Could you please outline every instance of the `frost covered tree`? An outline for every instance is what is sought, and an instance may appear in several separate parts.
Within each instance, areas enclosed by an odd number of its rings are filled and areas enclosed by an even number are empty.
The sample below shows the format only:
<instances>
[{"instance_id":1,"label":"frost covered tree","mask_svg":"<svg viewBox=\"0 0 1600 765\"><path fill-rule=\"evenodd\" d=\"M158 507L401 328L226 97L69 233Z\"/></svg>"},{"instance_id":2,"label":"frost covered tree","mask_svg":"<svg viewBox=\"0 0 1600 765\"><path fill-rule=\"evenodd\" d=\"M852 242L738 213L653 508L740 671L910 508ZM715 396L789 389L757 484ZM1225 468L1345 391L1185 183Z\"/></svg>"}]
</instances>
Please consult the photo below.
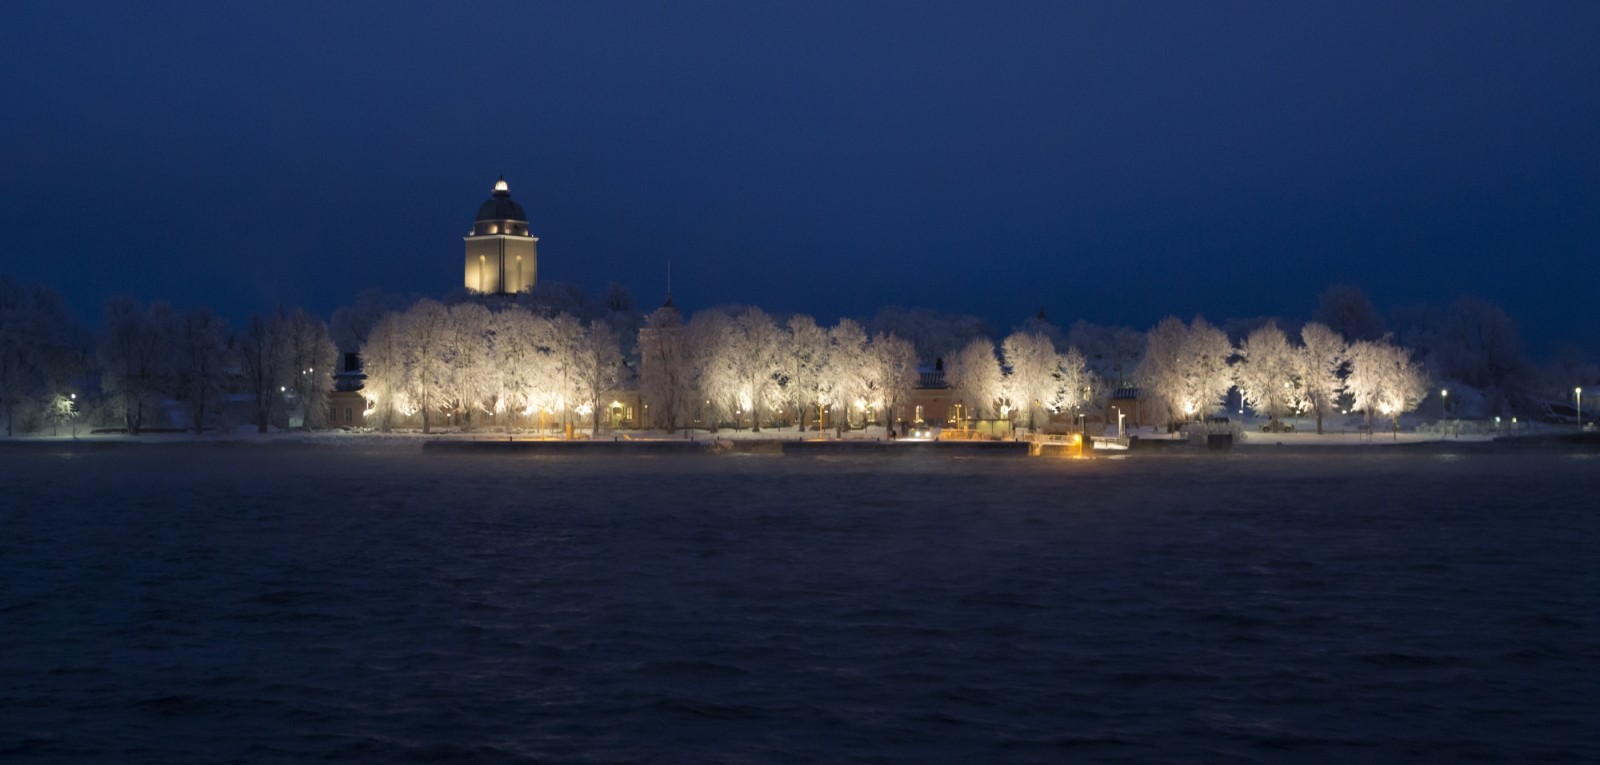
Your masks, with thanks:
<instances>
[{"instance_id":1,"label":"frost covered tree","mask_svg":"<svg viewBox=\"0 0 1600 765\"><path fill-rule=\"evenodd\" d=\"M1027 428L1034 429L1052 412L1060 408L1063 398L1060 374L1061 360L1051 339L1044 334L1036 332L1015 332L1005 338L1001 346L1005 367L1004 383L1005 397L1016 406L1014 420L1024 420Z\"/></svg>"},{"instance_id":2,"label":"frost covered tree","mask_svg":"<svg viewBox=\"0 0 1600 765\"><path fill-rule=\"evenodd\" d=\"M206 416L220 410L221 399L228 379L228 332L226 322L208 309L203 308L187 312L177 319L173 342L175 354L176 384L176 399L185 405L195 433L202 434Z\"/></svg>"},{"instance_id":3,"label":"frost covered tree","mask_svg":"<svg viewBox=\"0 0 1600 765\"><path fill-rule=\"evenodd\" d=\"M72 318L60 294L46 287L24 284L0 275L0 415L4 416L8 436L12 435L23 411L51 405L45 402L71 401L69 388L86 367L85 350L87 346L82 330Z\"/></svg>"},{"instance_id":4,"label":"frost covered tree","mask_svg":"<svg viewBox=\"0 0 1600 765\"><path fill-rule=\"evenodd\" d=\"M1227 361L1234 351L1225 333L1198 317L1188 327L1179 319L1168 316L1147 334L1145 352L1135 376L1148 391L1150 400L1165 408L1169 421L1206 415L1218 408L1232 385L1232 374Z\"/></svg>"},{"instance_id":5,"label":"frost covered tree","mask_svg":"<svg viewBox=\"0 0 1600 765\"><path fill-rule=\"evenodd\" d=\"M158 301L143 309L130 299L120 298L110 302L106 309L106 326L97 354L102 374L102 386L115 411L121 414L128 434L135 435L156 417L162 395L173 388L171 340L173 317L169 305Z\"/></svg>"},{"instance_id":6,"label":"frost covered tree","mask_svg":"<svg viewBox=\"0 0 1600 765\"><path fill-rule=\"evenodd\" d=\"M393 427L396 415L409 411L412 405L407 396L406 382L408 375L403 315L399 313L387 313L375 322L366 335L366 341L359 347L366 379L361 391L367 405L364 422L386 433Z\"/></svg>"},{"instance_id":7,"label":"frost covered tree","mask_svg":"<svg viewBox=\"0 0 1600 765\"><path fill-rule=\"evenodd\" d=\"M1386 338L1376 341L1361 341L1353 344L1349 349L1350 369L1346 384L1353 401L1353 408L1365 412L1369 427L1375 414L1390 418L1396 433L1400 416L1406 412L1413 410L1426 394L1428 388L1427 379L1420 366L1413 361L1410 349L1392 345Z\"/></svg>"},{"instance_id":8,"label":"frost covered tree","mask_svg":"<svg viewBox=\"0 0 1600 765\"><path fill-rule=\"evenodd\" d=\"M584 330L581 343L576 350L574 370L580 404L588 407L592 420L591 435L599 434L601 412L604 408L603 395L620 381L623 368L623 362L617 339L608 324L601 320L592 321Z\"/></svg>"},{"instance_id":9,"label":"frost covered tree","mask_svg":"<svg viewBox=\"0 0 1600 765\"><path fill-rule=\"evenodd\" d=\"M1435 337L1433 364L1442 377L1460 382L1488 393L1496 399L1496 406L1504 411L1511 393L1523 380L1528 368L1523 356L1523 346L1519 329L1515 321L1499 307L1476 297L1463 297L1452 304Z\"/></svg>"},{"instance_id":10,"label":"frost covered tree","mask_svg":"<svg viewBox=\"0 0 1600 765\"><path fill-rule=\"evenodd\" d=\"M1125 326L1102 326L1080 320L1072 325L1067 334L1067 345L1080 349L1088 370L1113 387L1128 387L1136 384L1134 373L1142 358L1146 342L1144 333Z\"/></svg>"},{"instance_id":11,"label":"frost covered tree","mask_svg":"<svg viewBox=\"0 0 1600 765\"><path fill-rule=\"evenodd\" d=\"M691 402L687 411L697 412L708 429L714 431L724 422L733 417L739 409L740 377L730 341L734 333L733 320L724 309L713 308L694 313L686 327L685 345L690 361L687 368L695 398Z\"/></svg>"},{"instance_id":12,"label":"frost covered tree","mask_svg":"<svg viewBox=\"0 0 1600 765\"><path fill-rule=\"evenodd\" d=\"M454 345L450 358L452 395L462 416L461 423L464 429L470 429L485 415L493 415L497 404L495 397L498 391L497 370L502 364L496 345L496 323L489 309L476 302L464 302L448 307L451 326L450 340Z\"/></svg>"},{"instance_id":13,"label":"frost covered tree","mask_svg":"<svg viewBox=\"0 0 1600 765\"><path fill-rule=\"evenodd\" d=\"M338 353L322 320L296 308L276 323L281 336L279 347L284 356L279 368L284 377L279 386L287 389L302 410L302 427L306 429L327 425L329 396L332 386L332 372Z\"/></svg>"},{"instance_id":14,"label":"frost covered tree","mask_svg":"<svg viewBox=\"0 0 1600 765\"><path fill-rule=\"evenodd\" d=\"M922 361L931 364L937 359L950 357L974 339L990 337L991 332L987 322L976 316L949 313L926 308L904 308L897 305L881 308L868 324L867 329L874 334L892 334L911 341L916 348Z\"/></svg>"},{"instance_id":15,"label":"frost covered tree","mask_svg":"<svg viewBox=\"0 0 1600 765\"><path fill-rule=\"evenodd\" d=\"M823 402L833 407L830 413L831 424L837 431L852 428L851 411L861 412L864 420L871 402L866 399L872 393L869 380L872 362L868 347L869 339L863 327L852 319L844 318L828 332L829 350L822 378Z\"/></svg>"},{"instance_id":16,"label":"frost covered tree","mask_svg":"<svg viewBox=\"0 0 1600 765\"><path fill-rule=\"evenodd\" d=\"M405 354L403 389L407 398L421 414L424 434L431 433L433 409L449 404L451 377L450 361L451 353L450 341L453 330L448 310L443 304L431 299L423 299L411 307L402 317L402 348Z\"/></svg>"},{"instance_id":17,"label":"frost covered tree","mask_svg":"<svg viewBox=\"0 0 1600 765\"><path fill-rule=\"evenodd\" d=\"M1058 411L1086 407L1095 399L1096 391L1102 384L1101 379L1090 368L1082 352L1075 347L1070 347L1066 353L1059 355L1057 374L1061 395L1058 405Z\"/></svg>"},{"instance_id":18,"label":"frost covered tree","mask_svg":"<svg viewBox=\"0 0 1600 765\"><path fill-rule=\"evenodd\" d=\"M797 430L803 431L810 414L817 411L821 395L822 374L827 365L828 341L827 331L818 326L812 316L794 315L787 322L783 346L782 373L784 394L795 410ZM817 423L818 430L822 428L819 413Z\"/></svg>"},{"instance_id":19,"label":"frost covered tree","mask_svg":"<svg viewBox=\"0 0 1600 765\"><path fill-rule=\"evenodd\" d=\"M1238 360L1232 367L1234 381L1249 406L1274 421L1282 417L1299 411L1303 403L1301 383L1299 377L1301 366L1298 349L1291 345L1287 337L1274 321L1269 320L1266 324L1250 332L1237 350Z\"/></svg>"},{"instance_id":20,"label":"frost covered tree","mask_svg":"<svg viewBox=\"0 0 1600 765\"><path fill-rule=\"evenodd\" d=\"M783 396L778 384L782 372L785 334L768 314L755 307L751 307L736 315L731 328L730 344L733 355L733 365L739 380L739 403L743 411L752 414L752 430L759 432L762 412L766 412L781 404Z\"/></svg>"},{"instance_id":21,"label":"frost covered tree","mask_svg":"<svg viewBox=\"0 0 1600 765\"><path fill-rule=\"evenodd\" d=\"M687 422L687 416L696 393L692 366L693 360L687 330L677 309L669 305L656 310L647 316L639 336L640 358L639 383L643 406L655 408L650 417L655 424L671 433Z\"/></svg>"},{"instance_id":22,"label":"frost covered tree","mask_svg":"<svg viewBox=\"0 0 1600 765\"><path fill-rule=\"evenodd\" d=\"M1311 322L1301 328L1302 345L1297 350L1297 372L1306 404L1315 416L1317 433L1323 434L1324 418L1332 414L1344 387L1342 376L1348 357L1347 345L1343 337L1323 323Z\"/></svg>"},{"instance_id":23,"label":"frost covered tree","mask_svg":"<svg viewBox=\"0 0 1600 765\"><path fill-rule=\"evenodd\" d=\"M917 366L918 358L916 348L910 341L891 334L879 333L872 338L870 349L872 368L869 376L870 385L886 414L885 425L895 427L898 412L904 402L910 397L912 388L917 384L919 374Z\"/></svg>"},{"instance_id":24,"label":"frost covered tree","mask_svg":"<svg viewBox=\"0 0 1600 765\"><path fill-rule=\"evenodd\" d=\"M283 378L284 353L281 348L281 336L276 318L255 315L237 339L237 355L245 391L250 396L252 415L259 433L266 433L270 422L281 409L283 399L279 381Z\"/></svg>"},{"instance_id":25,"label":"frost covered tree","mask_svg":"<svg viewBox=\"0 0 1600 765\"><path fill-rule=\"evenodd\" d=\"M1005 395L1003 375L993 342L985 338L974 338L947 360L945 367L945 377L952 390L955 401L967 409L962 414L963 420L971 418L988 419L996 417Z\"/></svg>"},{"instance_id":26,"label":"frost covered tree","mask_svg":"<svg viewBox=\"0 0 1600 765\"><path fill-rule=\"evenodd\" d=\"M542 405L541 389L546 387L542 368L544 355L543 349L548 347L548 321L523 307L512 305L492 314L495 360L490 378L496 415L507 415L514 423L515 417L534 414L537 407Z\"/></svg>"}]
</instances>

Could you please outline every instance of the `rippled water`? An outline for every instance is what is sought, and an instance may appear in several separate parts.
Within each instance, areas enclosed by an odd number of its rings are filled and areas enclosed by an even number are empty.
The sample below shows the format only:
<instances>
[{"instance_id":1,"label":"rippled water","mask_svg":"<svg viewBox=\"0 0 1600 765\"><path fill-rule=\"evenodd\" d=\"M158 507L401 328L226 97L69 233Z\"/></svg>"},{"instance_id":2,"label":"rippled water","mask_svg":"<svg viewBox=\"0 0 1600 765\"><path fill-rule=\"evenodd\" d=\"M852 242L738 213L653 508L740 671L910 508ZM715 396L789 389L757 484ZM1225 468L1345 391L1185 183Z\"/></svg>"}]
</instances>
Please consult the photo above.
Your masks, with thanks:
<instances>
[{"instance_id":1,"label":"rippled water","mask_svg":"<svg viewBox=\"0 0 1600 765\"><path fill-rule=\"evenodd\" d=\"M469 762L1519 762L1600 759L1600 459L1574 455L1339 454L1132 457L1124 460L537 457L424 454L407 449L303 446L0 451L0 756L32 762L414 761Z\"/></svg>"}]
</instances>

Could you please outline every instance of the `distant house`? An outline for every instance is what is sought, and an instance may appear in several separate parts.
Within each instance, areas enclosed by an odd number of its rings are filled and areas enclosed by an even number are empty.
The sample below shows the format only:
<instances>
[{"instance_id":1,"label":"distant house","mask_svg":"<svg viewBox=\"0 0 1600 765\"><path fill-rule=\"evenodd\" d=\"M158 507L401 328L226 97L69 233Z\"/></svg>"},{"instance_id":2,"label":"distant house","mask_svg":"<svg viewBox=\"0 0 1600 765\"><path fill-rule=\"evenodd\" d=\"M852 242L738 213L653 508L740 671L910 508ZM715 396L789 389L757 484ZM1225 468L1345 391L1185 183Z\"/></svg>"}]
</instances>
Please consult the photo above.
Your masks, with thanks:
<instances>
[{"instance_id":1,"label":"distant house","mask_svg":"<svg viewBox=\"0 0 1600 765\"><path fill-rule=\"evenodd\" d=\"M1105 421L1108 426L1116 423L1121 414L1123 427L1147 426L1154 424L1151 420L1152 409L1141 395L1141 389L1137 387L1124 387L1113 390L1107 399L1105 406Z\"/></svg>"}]
</instances>

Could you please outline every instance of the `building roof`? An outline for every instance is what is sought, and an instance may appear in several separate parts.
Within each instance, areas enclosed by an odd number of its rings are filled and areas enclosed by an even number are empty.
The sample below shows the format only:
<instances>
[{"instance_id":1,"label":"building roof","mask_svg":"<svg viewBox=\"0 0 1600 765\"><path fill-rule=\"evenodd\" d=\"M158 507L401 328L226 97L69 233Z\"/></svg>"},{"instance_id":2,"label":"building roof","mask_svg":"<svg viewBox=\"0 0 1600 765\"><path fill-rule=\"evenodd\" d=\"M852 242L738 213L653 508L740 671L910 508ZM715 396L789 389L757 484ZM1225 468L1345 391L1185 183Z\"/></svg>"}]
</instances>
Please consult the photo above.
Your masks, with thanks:
<instances>
[{"instance_id":1,"label":"building roof","mask_svg":"<svg viewBox=\"0 0 1600 765\"><path fill-rule=\"evenodd\" d=\"M475 221L506 220L527 222L526 214L520 204L511 199L508 187L502 176L495 185L492 198L479 207Z\"/></svg>"}]
</instances>

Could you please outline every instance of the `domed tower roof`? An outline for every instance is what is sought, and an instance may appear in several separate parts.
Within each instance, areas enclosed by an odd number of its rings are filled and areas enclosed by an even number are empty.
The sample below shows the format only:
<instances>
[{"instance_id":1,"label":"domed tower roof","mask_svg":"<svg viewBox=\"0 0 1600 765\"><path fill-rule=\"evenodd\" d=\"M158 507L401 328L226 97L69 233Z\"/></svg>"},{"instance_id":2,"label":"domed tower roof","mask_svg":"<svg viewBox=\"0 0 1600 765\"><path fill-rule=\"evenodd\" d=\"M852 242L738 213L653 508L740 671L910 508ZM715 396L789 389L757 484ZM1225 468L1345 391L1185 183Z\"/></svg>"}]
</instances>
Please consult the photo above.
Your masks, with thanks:
<instances>
[{"instance_id":1,"label":"domed tower roof","mask_svg":"<svg viewBox=\"0 0 1600 765\"><path fill-rule=\"evenodd\" d=\"M492 197L479 207L475 221L501 221L505 220L527 222L527 218L523 209L518 203L511 199L508 186L502 175L495 185Z\"/></svg>"}]
</instances>

